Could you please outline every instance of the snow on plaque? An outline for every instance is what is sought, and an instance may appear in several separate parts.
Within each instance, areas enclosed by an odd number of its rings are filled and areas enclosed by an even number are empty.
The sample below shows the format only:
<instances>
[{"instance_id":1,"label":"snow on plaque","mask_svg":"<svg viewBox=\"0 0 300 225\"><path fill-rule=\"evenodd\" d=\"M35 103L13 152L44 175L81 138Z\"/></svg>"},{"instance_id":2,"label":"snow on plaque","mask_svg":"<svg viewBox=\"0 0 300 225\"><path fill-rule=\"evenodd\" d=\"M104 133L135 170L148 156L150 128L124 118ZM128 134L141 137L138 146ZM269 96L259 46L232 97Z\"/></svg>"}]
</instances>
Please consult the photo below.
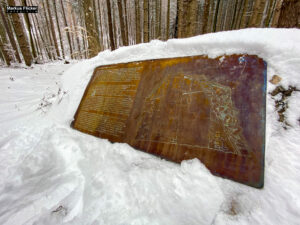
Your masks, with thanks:
<instances>
[{"instance_id":1,"label":"snow on plaque","mask_svg":"<svg viewBox=\"0 0 300 225\"><path fill-rule=\"evenodd\" d=\"M197 158L202 161L213 174L240 182L258 188L263 187L264 169L266 77L266 63L256 56L248 55L232 55L212 59L201 56L150 60L102 66L96 68L79 106L72 125L77 130L115 142L125 142L137 149L160 156L169 160L177 162L188 159Z\"/></svg>"}]
</instances>

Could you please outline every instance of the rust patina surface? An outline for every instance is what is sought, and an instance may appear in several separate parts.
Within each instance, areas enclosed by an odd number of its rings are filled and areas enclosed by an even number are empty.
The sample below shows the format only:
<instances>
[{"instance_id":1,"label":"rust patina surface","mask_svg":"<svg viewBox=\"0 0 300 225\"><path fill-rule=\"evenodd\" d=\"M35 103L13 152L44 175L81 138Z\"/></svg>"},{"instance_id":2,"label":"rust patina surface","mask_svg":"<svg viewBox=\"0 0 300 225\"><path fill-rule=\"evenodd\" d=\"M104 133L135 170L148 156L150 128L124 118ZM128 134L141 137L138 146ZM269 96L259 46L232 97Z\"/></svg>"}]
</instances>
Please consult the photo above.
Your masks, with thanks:
<instances>
[{"instance_id":1,"label":"rust patina surface","mask_svg":"<svg viewBox=\"0 0 300 225\"><path fill-rule=\"evenodd\" d=\"M186 159L199 158L213 174L240 182L260 189L263 185L264 169L265 115L266 76L266 63L256 56L246 55L232 55L211 59L201 56L151 60L102 66L96 68L79 106L72 125L77 130L99 137L108 139L113 142L125 142L137 149L154 154L175 162L180 162Z\"/></svg>"}]
</instances>

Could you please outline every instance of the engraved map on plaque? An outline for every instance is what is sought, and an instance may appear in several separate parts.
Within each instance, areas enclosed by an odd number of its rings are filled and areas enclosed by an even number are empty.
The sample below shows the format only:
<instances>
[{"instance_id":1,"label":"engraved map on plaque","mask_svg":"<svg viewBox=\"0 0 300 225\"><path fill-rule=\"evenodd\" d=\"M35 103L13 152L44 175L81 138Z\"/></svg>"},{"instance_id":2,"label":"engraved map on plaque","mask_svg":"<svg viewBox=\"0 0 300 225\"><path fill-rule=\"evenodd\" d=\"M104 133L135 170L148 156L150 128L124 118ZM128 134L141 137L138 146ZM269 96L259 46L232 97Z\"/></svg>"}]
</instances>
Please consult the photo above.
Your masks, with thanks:
<instances>
[{"instance_id":1,"label":"engraved map on plaque","mask_svg":"<svg viewBox=\"0 0 300 225\"><path fill-rule=\"evenodd\" d=\"M266 74L266 63L256 56L248 55L232 55L211 59L201 56L151 60L102 66L96 68L79 106L72 125L77 130L115 142L125 142L137 149L177 162L187 159L197 158L206 165L213 174L240 182L260 189L263 185L264 169L265 115Z\"/></svg>"}]
</instances>

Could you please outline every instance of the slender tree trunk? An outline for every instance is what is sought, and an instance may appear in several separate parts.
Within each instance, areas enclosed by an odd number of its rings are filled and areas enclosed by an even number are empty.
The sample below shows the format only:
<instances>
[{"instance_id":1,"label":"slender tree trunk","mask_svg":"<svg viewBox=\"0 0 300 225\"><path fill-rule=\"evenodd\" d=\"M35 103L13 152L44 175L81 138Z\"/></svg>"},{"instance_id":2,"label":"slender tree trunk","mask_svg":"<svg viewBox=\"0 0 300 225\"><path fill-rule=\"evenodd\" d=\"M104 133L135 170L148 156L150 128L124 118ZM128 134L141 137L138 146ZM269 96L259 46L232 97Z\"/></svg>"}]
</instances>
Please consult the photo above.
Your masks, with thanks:
<instances>
[{"instance_id":1,"label":"slender tree trunk","mask_svg":"<svg viewBox=\"0 0 300 225\"><path fill-rule=\"evenodd\" d=\"M260 27L261 22L263 15L263 13L265 8L266 0L256 0L254 5L252 17L251 17L249 26L252 27Z\"/></svg>"},{"instance_id":2,"label":"slender tree trunk","mask_svg":"<svg viewBox=\"0 0 300 225\"><path fill-rule=\"evenodd\" d=\"M5 50L5 45L0 38L0 49L4 60L7 65L9 66L11 65L10 60L10 58L6 49Z\"/></svg>"},{"instance_id":3,"label":"slender tree trunk","mask_svg":"<svg viewBox=\"0 0 300 225\"><path fill-rule=\"evenodd\" d=\"M81 46L80 44L79 33L78 27L76 23L76 20L74 10L72 10L72 17L74 28L74 32L76 33L74 33L77 44L78 53L80 57L80 58L84 58L84 54L83 56Z\"/></svg>"},{"instance_id":4,"label":"slender tree trunk","mask_svg":"<svg viewBox=\"0 0 300 225\"><path fill-rule=\"evenodd\" d=\"M207 33L207 29L208 19L209 14L210 0L205 0L204 9L203 19L204 21L203 20L202 34Z\"/></svg>"},{"instance_id":5,"label":"slender tree trunk","mask_svg":"<svg viewBox=\"0 0 300 225\"><path fill-rule=\"evenodd\" d=\"M26 65L29 66L32 64L32 59L33 61L32 55L30 49L30 45L26 37L26 33L24 32L22 24L20 18L18 14L13 13L12 16L13 25L15 30L16 35L21 51ZM13 0L8 0L8 4L11 6L16 6L15 1Z\"/></svg>"},{"instance_id":6,"label":"slender tree trunk","mask_svg":"<svg viewBox=\"0 0 300 225\"><path fill-rule=\"evenodd\" d=\"M36 30L38 30L40 38L42 41L43 49L45 49L47 56L48 54L48 59L52 59L52 57L48 47L47 48L47 44L46 39L44 39L42 34L43 32L41 30L39 23L37 22L37 18L36 14L33 14L33 19L34 27L39 29Z\"/></svg>"},{"instance_id":7,"label":"slender tree trunk","mask_svg":"<svg viewBox=\"0 0 300 225\"><path fill-rule=\"evenodd\" d=\"M140 11L140 4L139 0L135 0L135 8L136 24L136 44L142 43L141 42L141 25L140 27L141 23L140 25L141 18Z\"/></svg>"},{"instance_id":8,"label":"slender tree trunk","mask_svg":"<svg viewBox=\"0 0 300 225\"><path fill-rule=\"evenodd\" d=\"M219 18L218 18L220 7L220 1L222 0L215 0L217 1L216 6L215 15L214 13L213 28L213 32L216 32L217 28L217 23Z\"/></svg>"},{"instance_id":9,"label":"slender tree trunk","mask_svg":"<svg viewBox=\"0 0 300 225\"><path fill-rule=\"evenodd\" d=\"M155 34L157 35L155 35L157 39L161 39L161 1L159 0L157 0L155 1L156 5L156 11L155 16L156 14L155 25L156 29Z\"/></svg>"},{"instance_id":10,"label":"slender tree trunk","mask_svg":"<svg viewBox=\"0 0 300 225\"><path fill-rule=\"evenodd\" d=\"M100 37L99 26L97 12L97 0L93 0L93 11L95 24L95 28L97 35L98 40L99 38L98 43L99 41L99 46L100 50L98 51L101 51L101 44L100 44L101 42Z\"/></svg>"},{"instance_id":11,"label":"slender tree trunk","mask_svg":"<svg viewBox=\"0 0 300 225\"><path fill-rule=\"evenodd\" d=\"M7 65L10 66L11 64L11 59L9 55L9 52L7 48L8 44L8 40L7 39L5 29L1 22L0 25L0 38L1 36L0 43L0 47L3 57L4 60Z\"/></svg>"},{"instance_id":12,"label":"slender tree trunk","mask_svg":"<svg viewBox=\"0 0 300 225\"><path fill-rule=\"evenodd\" d=\"M125 34L127 41L127 42L129 46L129 42L128 27L128 21L127 6L127 0L124 0L124 15L123 19L124 17L125 29Z\"/></svg>"},{"instance_id":13,"label":"slender tree trunk","mask_svg":"<svg viewBox=\"0 0 300 225\"><path fill-rule=\"evenodd\" d=\"M58 16L58 12L57 14L58 9L56 4L56 0L53 0L53 3L55 15L57 27L59 35L60 44L62 52L62 57L65 58L65 54L63 42L60 28Z\"/></svg>"},{"instance_id":14,"label":"slender tree trunk","mask_svg":"<svg viewBox=\"0 0 300 225\"><path fill-rule=\"evenodd\" d=\"M245 1L247 0L237 0L236 2L236 6L235 6L233 22L231 28L232 29L239 29L240 27L243 16L243 12L245 5Z\"/></svg>"},{"instance_id":15,"label":"slender tree trunk","mask_svg":"<svg viewBox=\"0 0 300 225\"><path fill-rule=\"evenodd\" d=\"M73 54L73 50L71 42L70 32L68 31L66 31L68 42L70 51L70 55L72 59L74 58ZM60 0L62 9L63 16L65 28L68 28L68 25L66 16L64 7L63 2L64 1Z\"/></svg>"},{"instance_id":16,"label":"slender tree trunk","mask_svg":"<svg viewBox=\"0 0 300 225\"><path fill-rule=\"evenodd\" d=\"M244 5L242 16L241 22L239 26L239 28L244 28L248 27L248 25L251 13L253 2L253 0L245 0Z\"/></svg>"},{"instance_id":17,"label":"slender tree trunk","mask_svg":"<svg viewBox=\"0 0 300 225\"><path fill-rule=\"evenodd\" d=\"M144 11L144 23L143 28L144 30L143 39L144 44L145 42L149 42L149 0L144 0L144 7L143 5Z\"/></svg>"},{"instance_id":18,"label":"slender tree trunk","mask_svg":"<svg viewBox=\"0 0 300 225\"><path fill-rule=\"evenodd\" d=\"M100 49L102 52L105 48L104 35L104 23L102 17L103 19L102 14L102 10L100 2L100 0L98 0L98 4L99 8L98 7L99 12L98 10L99 16L99 22L100 38Z\"/></svg>"},{"instance_id":19,"label":"slender tree trunk","mask_svg":"<svg viewBox=\"0 0 300 225\"><path fill-rule=\"evenodd\" d=\"M46 22L46 24L45 29L47 34L46 37L47 41L48 39L49 45L49 50L51 55L51 59L57 59L57 54L56 56L53 50L54 46L53 37L51 34L51 31L49 27L49 21L48 19L46 5L45 6L44 2L42 2L44 11L44 15Z\"/></svg>"},{"instance_id":20,"label":"slender tree trunk","mask_svg":"<svg viewBox=\"0 0 300 225\"><path fill-rule=\"evenodd\" d=\"M24 15L23 13L27 29L28 30L30 43L33 56L35 58L37 57L36 50L34 45L32 33L31 28L31 26L28 14L25 13ZM27 4L26 0L22 0L22 4L25 6L27 6Z\"/></svg>"},{"instance_id":21,"label":"slender tree trunk","mask_svg":"<svg viewBox=\"0 0 300 225\"><path fill-rule=\"evenodd\" d=\"M279 18L280 16L281 8L283 1L284 0L277 0L276 2L275 9L273 13L272 21L271 23L271 27L276 27L274 28L278 27Z\"/></svg>"},{"instance_id":22,"label":"slender tree trunk","mask_svg":"<svg viewBox=\"0 0 300 225\"><path fill-rule=\"evenodd\" d=\"M3 23L4 26L6 30L11 44L15 53L16 58L19 63L23 62L22 61L20 57L17 45L14 38L12 30L11 31L10 26L5 15L4 16L3 8L4 8L2 4L1 3L0 12Z\"/></svg>"},{"instance_id":23,"label":"slender tree trunk","mask_svg":"<svg viewBox=\"0 0 300 225\"><path fill-rule=\"evenodd\" d=\"M60 57L60 54L57 42L56 34L53 21L52 18L49 2L49 0L46 0L46 5L49 17L50 24L51 30L51 32L55 48L57 56Z\"/></svg>"},{"instance_id":24,"label":"slender tree trunk","mask_svg":"<svg viewBox=\"0 0 300 225\"><path fill-rule=\"evenodd\" d=\"M109 30L109 34L110 42L111 50L115 50L115 46L113 32L112 16L111 9L111 7L110 0L106 0L107 6L108 20Z\"/></svg>"},{"instance_id":25,"label":"slender tree trunk","mask_svg":"<svg viewBox=\"0 0 300 225\"><path fill-rule=\"evenodd\" d=\"M167 13L166 28L166 40L170 39L169 38L170 28L170 0L166 0L168 1L167 4Z\"/></svg>"},{"instance_id":26,"label":"slender tree trunk","mask_svg":"<svg viewBox=\"0 0 300 225\"><path fill-rule=\"evenodd\" d=\"M122 0L117 0L118 10L120 22L121 35L123 44L125 46L129 45L128 44L128 42L125 31L125 26L124 17L123 13Z\"/></svg>"}]
</instances>

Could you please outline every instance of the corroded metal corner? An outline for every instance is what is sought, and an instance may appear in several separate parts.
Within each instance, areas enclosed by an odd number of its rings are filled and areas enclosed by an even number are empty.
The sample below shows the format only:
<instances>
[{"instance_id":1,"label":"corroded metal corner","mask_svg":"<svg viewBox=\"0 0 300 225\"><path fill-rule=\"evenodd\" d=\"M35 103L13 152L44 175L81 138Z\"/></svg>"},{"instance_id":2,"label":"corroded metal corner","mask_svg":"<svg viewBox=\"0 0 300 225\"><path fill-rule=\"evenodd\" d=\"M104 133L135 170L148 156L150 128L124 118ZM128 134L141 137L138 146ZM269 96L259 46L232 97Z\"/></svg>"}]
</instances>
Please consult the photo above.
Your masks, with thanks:
<instances>
[{"instance_id":1,"label":"corroded metal corner","mask_svg":"<svg viewBox=\"0 0 300 225\"><path fill-rule=\"evenodd\" d=\"M261 58L251 55L232 55L212 59L202 56L196 56L142 61L102 66L96 68L75 115L72 127L80 131L115 142L125 142L137 149L177 162L188 159L197 158L201 160L213 174L258 188L263 188L264 172L266 90L266 77L267 65Z\"/></svg>"}]
</instances>

